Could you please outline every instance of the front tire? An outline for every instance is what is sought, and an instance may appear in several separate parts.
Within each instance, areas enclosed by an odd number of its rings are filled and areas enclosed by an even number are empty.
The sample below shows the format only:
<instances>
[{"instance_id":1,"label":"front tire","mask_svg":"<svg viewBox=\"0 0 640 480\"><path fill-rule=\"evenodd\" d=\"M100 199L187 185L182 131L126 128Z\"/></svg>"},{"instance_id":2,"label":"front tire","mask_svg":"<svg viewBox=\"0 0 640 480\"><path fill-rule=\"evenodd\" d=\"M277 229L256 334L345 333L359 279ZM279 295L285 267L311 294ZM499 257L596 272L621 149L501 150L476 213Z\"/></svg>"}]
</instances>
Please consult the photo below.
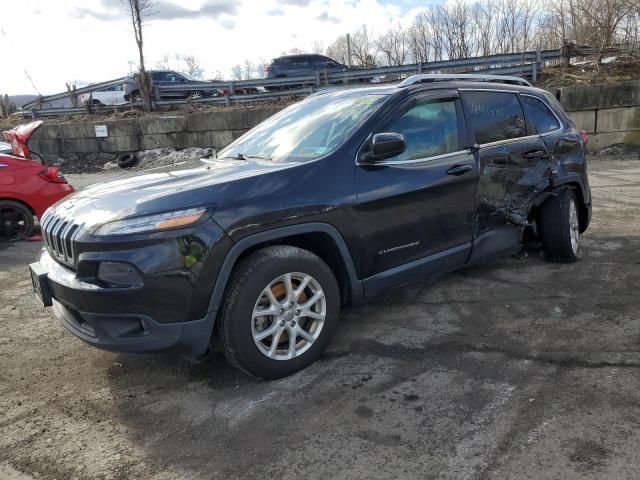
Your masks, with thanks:
<instances>
[{"instance_id":1,"label":"front tire","mask_svg":"<svg viewBox=\"0 0 640 480\"><path fill-rule=\"evenodd\" d=\"M580 231L577 198L573 190L565 189L558 192L556 196L549 199L543 204L540 219L540 231L547 260L554 262L569 263L579 260L582 255L580 244Z\"/></svg>"},{"instance_id":2,"label":"front tire","mask_svg":"<svg viewBox=\"0 0 640 480\"><path fill-rule=\"evenodd\" d=\"M218 334L224 355L236 367L258 378L273 379L287 376L305 368L317 360L327 347L337 327L340 305L340 296L337 282L330 268L316 255L300 248L282 245L268 247L252 253L234 269L229 283L220 317Z\"/></svg>"}]
</instances>

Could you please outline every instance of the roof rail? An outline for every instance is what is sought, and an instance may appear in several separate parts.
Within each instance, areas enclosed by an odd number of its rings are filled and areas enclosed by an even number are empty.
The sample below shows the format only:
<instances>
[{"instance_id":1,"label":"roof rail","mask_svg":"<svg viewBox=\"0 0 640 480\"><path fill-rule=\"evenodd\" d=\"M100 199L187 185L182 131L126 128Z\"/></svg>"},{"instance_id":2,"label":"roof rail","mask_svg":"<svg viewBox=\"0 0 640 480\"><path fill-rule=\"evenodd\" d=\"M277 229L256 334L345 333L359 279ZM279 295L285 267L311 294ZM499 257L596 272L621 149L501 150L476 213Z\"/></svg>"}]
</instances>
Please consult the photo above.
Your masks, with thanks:
<instances>
[{"instance_id":1,"label":"roof rail","mask_svg":"<svg viewBox=\"0 0 640 480\"><path fill-rule=\"evenodd\" d=\"M443 81L451 81L456 80L478 82L488 82L509 84L525 86L531 87L532 85L526 80L522 78L513 76L492 75L482 74L418 74L407 78L397 86L401 88L420 83L425 83Z\"/></svg>"}]
</instances>

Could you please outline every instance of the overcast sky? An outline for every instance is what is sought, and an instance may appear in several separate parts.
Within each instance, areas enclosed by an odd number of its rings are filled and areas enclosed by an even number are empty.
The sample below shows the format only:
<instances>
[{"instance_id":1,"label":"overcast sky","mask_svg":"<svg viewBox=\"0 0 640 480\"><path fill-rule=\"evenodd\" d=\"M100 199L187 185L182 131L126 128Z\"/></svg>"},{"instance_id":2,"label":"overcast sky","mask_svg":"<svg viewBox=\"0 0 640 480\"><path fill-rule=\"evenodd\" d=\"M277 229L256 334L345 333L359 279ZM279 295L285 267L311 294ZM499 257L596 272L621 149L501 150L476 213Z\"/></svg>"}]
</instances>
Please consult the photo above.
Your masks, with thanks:
<instances>
[{"instance_id":1,"label":"overcast sky","mask_svg":"<svg viewBox=\"0 0 640 480\"><path fill-rule=\"evenodd\" d=\"M341 34L357 30L364 22L378 33L396 23L409 21L428 2L414 0L159 0L155 9L157 13L145 29L145 55L148 67L153 67L164 54L196 54L205 70L205 78L218 70L228 79L231 67L248 59L255 61L276 57L294 47L310 50L315 41L322 41L325 47ZM17 94L32 94L36 92L24 71L30 75L37 90L43 95L64 91L65 81L93 82L109 80L127 74L137 54L133 33L122 0L10 0L11 7L3 6L0 22L0 58L3 64L0 80L0 93Z\"/></svg>"}]
</instances>

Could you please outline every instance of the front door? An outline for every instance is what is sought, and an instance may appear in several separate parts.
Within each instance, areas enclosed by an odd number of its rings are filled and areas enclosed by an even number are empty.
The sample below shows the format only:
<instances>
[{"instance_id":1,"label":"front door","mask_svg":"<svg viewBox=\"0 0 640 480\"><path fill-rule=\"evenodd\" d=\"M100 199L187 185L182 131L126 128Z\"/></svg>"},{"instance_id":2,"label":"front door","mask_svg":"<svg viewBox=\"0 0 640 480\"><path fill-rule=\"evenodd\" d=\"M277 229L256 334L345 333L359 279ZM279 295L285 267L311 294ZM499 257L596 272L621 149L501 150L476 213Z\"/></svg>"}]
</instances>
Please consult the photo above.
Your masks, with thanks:
<instances>
[{"instance_id":1,"label":"front door","mask_svg":"<svg viewBox=\"0 0 640 480\"><path fill-rule=\"evenodd\" d=\"M394 276L407 279L406 270L411 270L419 275L425 272L425 260L440 258L447 268L454 268L463 264L469 251L474 216L477 170L475 158L468 149L463 148L465 133L461 124L462 112L456 91L428 94L410 99L394 110L373 133L392 132L404 134L407 145L406 151L398 156L376 163L359 163L356 167L357 220L364 247L362 270L365 277L384 277L392 284ZM367 283L365 279L365 294L370 295L373 289L382 285L377 282L367 290ZM370 147L365 145L363 153Z\"/></svg>"}]
</instances>

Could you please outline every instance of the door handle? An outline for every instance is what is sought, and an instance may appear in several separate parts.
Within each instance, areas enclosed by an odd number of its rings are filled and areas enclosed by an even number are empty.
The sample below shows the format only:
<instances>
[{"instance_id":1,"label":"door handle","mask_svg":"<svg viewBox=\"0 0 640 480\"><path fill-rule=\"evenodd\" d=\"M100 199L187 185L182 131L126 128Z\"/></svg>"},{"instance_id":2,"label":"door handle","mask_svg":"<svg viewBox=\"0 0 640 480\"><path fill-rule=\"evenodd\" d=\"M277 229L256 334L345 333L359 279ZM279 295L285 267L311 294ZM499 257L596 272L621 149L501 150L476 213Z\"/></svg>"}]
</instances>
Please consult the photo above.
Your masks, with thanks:
<instances>
[{"instance_id":1,"label":"door handle","mask_svg":"<svg viewBox=\"0 0 640 480\"><path fill-rule=\"evenodd\" d=\"M448 169L446 172L447 175L454 175L458 176L463 174L473 169L473 166L469 164L464 164L466 165L456 165Z\"/></svg>"},{"instance_id":2,"label":"door handle","mask_svg":"<svg viewBox=\"0 0 640 480\"><path fill-rule=\"evenodd\" d=\"M544 150L535 150L522 154L523 158L529 159L548 158L548 153Z\"/></svg>"}]
</instances>

